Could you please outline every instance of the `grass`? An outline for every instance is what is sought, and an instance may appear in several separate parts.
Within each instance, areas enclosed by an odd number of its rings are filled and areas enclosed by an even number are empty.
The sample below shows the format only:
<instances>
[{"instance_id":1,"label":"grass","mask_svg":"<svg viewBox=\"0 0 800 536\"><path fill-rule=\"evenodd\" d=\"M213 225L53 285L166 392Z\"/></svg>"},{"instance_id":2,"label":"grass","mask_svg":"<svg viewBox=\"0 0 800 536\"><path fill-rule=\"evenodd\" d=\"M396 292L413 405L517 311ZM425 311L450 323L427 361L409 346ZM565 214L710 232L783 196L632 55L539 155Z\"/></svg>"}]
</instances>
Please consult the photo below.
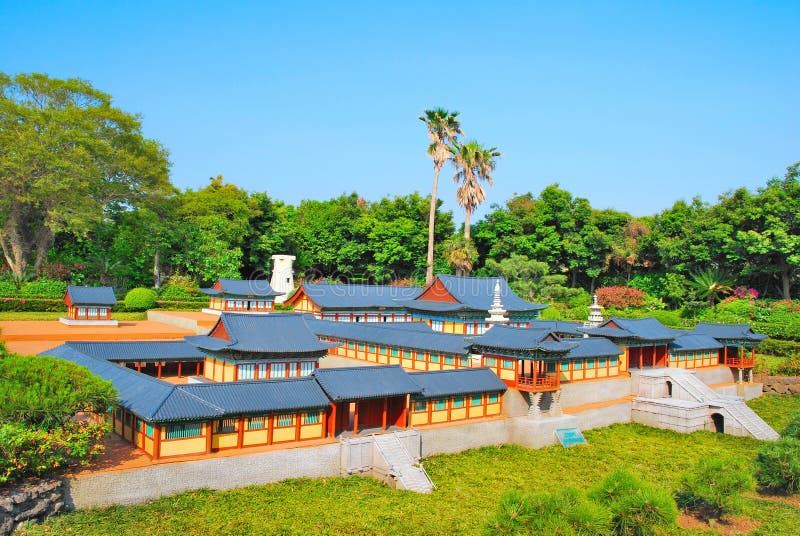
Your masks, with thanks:
<instances>
[{"instance_id":1,"label":"grass","mask_svg":"<svg viewBox=\"0 0 800 536\"><path fill-rule=\"evenodd\" d=\"M71 513L31 529L30 534L200 535L211 534L241 535L256 534L404 534L427 535L452 534L480 534L503 492L510 489L546 491L569 485L586 490L616 467L625 466L648 481L672 490L679 484L680 475L702 457L753 459L762 442L756 440L703 432L686 435L628 423L585 432L590 445L568 449L554 447L532 450L512 445L475 449L452 455L433 456L424 463L437 488L430 496L391 490L370 479L354 477L343 479L295 480L222 492L203 490L190 492L134 507L122 506ZM744 514L760 523L753 535L794 535L800 523L800 508L788 501L751 494L746 497ZM765 396L750 403L774 428L781 429L794 413L800 412L800 397ZM677 528L670 534L704 534Z\"/></svg>"},{"instance_id":2,"label":"grass","mask_svg":"<svg viewBox=\"0 0 800 536\"><path fill-rule=\"evenodd\" d=\"M52 321L57 320L61 317L65 316L66 312L22 312L4 311L0 313L0 321ZM112 318L121 321L135 321L146 320L147 312L112 312Z\"/></svg>"}]
</instances>

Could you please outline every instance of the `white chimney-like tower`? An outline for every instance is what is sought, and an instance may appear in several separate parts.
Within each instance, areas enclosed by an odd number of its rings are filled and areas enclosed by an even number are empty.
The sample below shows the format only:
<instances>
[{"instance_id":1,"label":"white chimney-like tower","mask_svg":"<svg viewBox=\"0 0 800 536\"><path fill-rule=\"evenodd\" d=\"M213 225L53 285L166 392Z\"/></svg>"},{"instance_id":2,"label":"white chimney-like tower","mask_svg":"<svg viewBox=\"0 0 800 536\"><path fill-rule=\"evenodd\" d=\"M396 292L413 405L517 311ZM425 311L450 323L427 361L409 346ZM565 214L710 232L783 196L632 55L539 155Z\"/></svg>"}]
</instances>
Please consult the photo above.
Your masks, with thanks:
<instances>
[{"instance_id":1,"label":"white chimney-like tower","mask_svg":"<svg viewBox=\"0 0 800 536\"><path fill-rule=\"evenodd\" d=\"M276 303L284 303L289 293L294 289L293 262L297 257L290 255L272 255L273 264L273 268L270 285L274 291L285 293L275 298Z\"/></svg>"},{"instance_id":2,"label":"white chimney-like tower","mask_svg":"<svg viewBox=\"0 0 800 536\"><path fill-rule=\"evenodd\" d=\"M597 327L603 323L604 319L602 313L603 307L598 304L598 298L596 292L592 297L592 304L589 308L589 313L587 321L584 325L587 327Z\"/></svg>"},{"instance_id":3,"label":"white chimney-like tower","mask_svg":"<svg viewBox=\"0 0 800 536\"><path fill-rule=\"evenodd\" d=\"M501 289L499 280L497 279L494 290L494 299L491 307L488 311L490 316L486 318L487 330L496 324L504 324L508 322L508 318L506 316L507 312L503 307L501 300Z\"/></svg>"}]
</instances>

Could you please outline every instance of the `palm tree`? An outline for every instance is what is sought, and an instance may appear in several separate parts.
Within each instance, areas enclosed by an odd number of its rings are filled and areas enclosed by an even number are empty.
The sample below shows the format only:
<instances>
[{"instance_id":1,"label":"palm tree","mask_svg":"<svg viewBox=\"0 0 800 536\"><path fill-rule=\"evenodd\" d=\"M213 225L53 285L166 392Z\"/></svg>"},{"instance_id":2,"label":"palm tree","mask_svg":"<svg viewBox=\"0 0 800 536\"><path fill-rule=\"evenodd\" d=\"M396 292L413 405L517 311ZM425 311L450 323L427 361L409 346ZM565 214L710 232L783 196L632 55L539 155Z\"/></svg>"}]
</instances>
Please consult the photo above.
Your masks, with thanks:
<instances>
[{"instance_id":1,"label":"palm tree","mask_svg":"<svg viewBox=\"0 0 800 536\"><path fill-rule=\"evenodd\" d=\"M442 254L446 261L455 271L457 276L467 276L471 271L474 264L478 257L478 252L471 240L465 238L457 235L454 235L443 242L442 247Z\"/></svg>"},{"instance_id":2,"label":"palm tree","mask_svg":"<svg viewBox=\"0 0 800 536\"><path fill-rule=\"evenodd\" d=\"M479 181L485 181L492 187L493 180L490 174L494 171L496 164L495 159L501 155L496 147L486 148L476 141L472 140L464 144L455 143L450 149L452 161L456 169L454 180L459 186L456 193L457 203L465 209L465 224L464 235L465 239L470 240L470 218L472 211L485 200L485 191Z\"/></svg>"},{"instance_id":3,"label":"palm tree","mask_svg":"<svg viewBox=\"0 0 800 536\"><path fill-rule=\"evenodd\" d=\"M729 274L717 269L707 269L703 271L692 273L691 278L690 285L698 297L709 301L709 305L713 308L720 297L728 294L732 292L733 279Z\"/></svg>"},{"instance_id":4,"label":"palm tree","mask_svg":"<svg viewBox=\"0 0 800 536\"><path fill-rule=\"evenodd\" d=\"M457 111L451 112L441 107L429 110L425 110L423 115L418 118L426 124L431 143L428 148L428 154L434 161L434 178L430 204L428 238L426 284L433 282L434 244L435 217L437 205L437 196L439 172L450 156L449 143L455 142L458 135L463 135L461 129Z\"/></svg>"}]
</instances>

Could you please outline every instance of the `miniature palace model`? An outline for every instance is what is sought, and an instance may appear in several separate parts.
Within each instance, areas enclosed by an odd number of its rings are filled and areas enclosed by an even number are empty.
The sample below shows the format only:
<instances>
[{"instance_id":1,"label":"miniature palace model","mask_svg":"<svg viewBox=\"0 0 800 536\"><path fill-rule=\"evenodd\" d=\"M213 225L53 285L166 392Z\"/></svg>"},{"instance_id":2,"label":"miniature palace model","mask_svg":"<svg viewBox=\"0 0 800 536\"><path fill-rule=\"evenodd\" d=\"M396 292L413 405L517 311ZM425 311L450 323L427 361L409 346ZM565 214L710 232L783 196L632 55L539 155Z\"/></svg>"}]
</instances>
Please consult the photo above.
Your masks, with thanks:
<instances>
[{"instance_id":1,"label":"miniature palace model","mask_svg":"<svg viewBox=\"0 0 800 536\"><path fill-rule=\"evenodd\" d=\"M201 292L210 296L210 300L208 308L202 311L213 314L219 314L219 312L252 312L261 313L274 310L274 303L276 298L284 293L275 291L266 280L239 280L219 278L211 288L200 289Z\"/></svg>"},{"instance_id":2,"label":"miniature palace model","mask_svg":"<svg viewBox=\"0 0 800 536\"><path fill-rule=\"evenodd\" d=\"M562 407L592 426L591 417L580 417L582 405L630 408L604 424L634 420L685 431L720 428L724 418L726 432L772 439L774 433L731 392L746 393L749 386L741 383L752 369L754 348L765 338L746 326L701 323L693 330L668 329L653 318L603 320L596 302L587 324L536 319L543 306L529 303L514 294L504 279L439 276L426 289L362 285L303 284L286 302L295 306L296 313L271 313L275 292L264 282L219 280L210 294L213 306L245 309L241 312L218 311L220 317L206 335L186 336L184 341L110 342L69 342L43 353L71 361L112 382L119 392L119 406L107 415L116 433L155 459L192 455L264 445L317 441L411 428L457 426L488 419L525 418L539 419L561 415ZM188 377L188 383L158 379ZM720 384L720 393L711 388L704 381ZM670 421L677 414L690 416Z\"/></svg>"},{"instance_id":3,"label":"miniature palace model","mask_svg":"<svg viewBox=\"0 0 800 536\"><path fill-rule=\"evenodd\" d=\"M69 325L100 325L117 326L119 322L111 319L111 309L117 302L113 289L109 287L85 287L69 285L63 299L67 307L67 316L59 319L62 323Z\"/></svg>"}]
</instances>

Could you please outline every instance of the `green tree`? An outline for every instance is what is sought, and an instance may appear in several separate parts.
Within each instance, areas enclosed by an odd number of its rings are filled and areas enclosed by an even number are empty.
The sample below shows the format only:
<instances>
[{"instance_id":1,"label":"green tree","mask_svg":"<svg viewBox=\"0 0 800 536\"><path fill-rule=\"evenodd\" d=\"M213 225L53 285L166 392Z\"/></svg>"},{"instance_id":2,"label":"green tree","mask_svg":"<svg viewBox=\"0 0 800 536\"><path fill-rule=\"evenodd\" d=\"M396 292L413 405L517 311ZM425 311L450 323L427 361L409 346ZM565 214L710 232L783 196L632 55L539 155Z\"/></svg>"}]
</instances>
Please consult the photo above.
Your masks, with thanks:
<instances>
[{"instance_id":1,"label":"green tree","mask_svg":"<svg viewBox=\"0 0 800 536\"><path fill-rule=\"evenodd\" d=\"M434 167L434 177L430 201L430 206L428 218L428 234L426 272L426 285L432 282L434 277L434 255L435 223L438 200L437 196L439 175L441 169L450 156L449 144L456 142L457 136L463 135L458 118L459 113L455 111L451 112L442 108L425 110L423 115L418 118L425 123L430 141L427 153L433 159Z\"/></svg>"},{"instance_id":2,"label":"green tree","mask_svg":"<svg viewBox=\"0 0 800 536\"><path fill-rule=\"evenodd\" d=\"M759 189L758 195L749 207L741 226L735 234L745 252L757 256L760 266L777 274L780 281L780 291L783 299L791 299L792 282L800 270L800 161L788 168L783 179L774 178L770 180L765 188Z\"/></svg>"},{"instance_id":3,"label":"green tree","mask_svg":"<svg viewBox=\"0 0 800 536\"><path fill-rule=\"evenodd\" d=\"M456 192L456 199L459 205L465 209L465 219L464 236L466 240L470 240L471 227L470 218L472 211L485 201L485 191L480 181L484 181L493 186L493 179L491 175L496 166L496 158L502 156L496 147L486 148L473 139L463 144L455 143L450 149L452 161L456 170L454 181L459 185Z\"/></svg>"},{"instance_id":4,"label":"green tree","mask_svg":"<svg viewBox=\"0 0 800 536\"><path fill-rule=\"evenodd\" d=\"M84 234L101 219L104 209L114 204L135 205L147 196L170 192L167 152L156 142L142 136L139 118L112 106L111 96L94 88L87 82L76 79L59 80L40 74L20 74L13 77L0 73L0 191L0 244L5 260L17 280L25 279L31 260L36 274L41 268L58 231Z\"/></svg>"},{"instance_id":5,"label":"green tree","mask_svg":"<svg viewBox=\"0 0 800 536\"><path fill-rule=\"evenodd\" d=\"M731 276L718 269L709 268L705 270L693 273L689 283L698 298L708 300L709 306L713 307L721 297L731 292L734 282Z\"/></svg>"}]
</instances>

